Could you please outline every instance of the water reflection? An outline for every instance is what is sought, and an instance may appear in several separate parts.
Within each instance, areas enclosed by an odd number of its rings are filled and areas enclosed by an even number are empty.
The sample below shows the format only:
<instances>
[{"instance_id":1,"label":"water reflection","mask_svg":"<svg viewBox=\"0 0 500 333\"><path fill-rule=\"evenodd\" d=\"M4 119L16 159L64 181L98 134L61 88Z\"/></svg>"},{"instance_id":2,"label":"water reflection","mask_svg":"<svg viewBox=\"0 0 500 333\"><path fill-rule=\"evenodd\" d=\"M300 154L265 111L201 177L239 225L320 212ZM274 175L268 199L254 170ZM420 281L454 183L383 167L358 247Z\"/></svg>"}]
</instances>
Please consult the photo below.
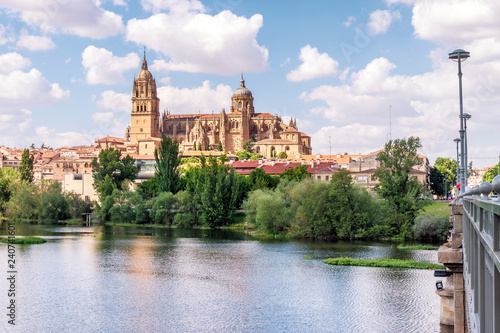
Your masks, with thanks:
<instances>
[{"instance_id":1,"label":"water reflection","mask_svg":"<svg viewBox=\"0 0 500 333\"><path fill-rule=\"evenodd\" d=\"M364 242L262 242L253 240L244 234L226 231L115 227L71 227L18 225L18 233L48 236L50 242L40 245L19 247L19 332L89 331L208 332L439 332L439 298L434 292L434 278L431 271L356 267L337 267L324 264L321 259L339 256L350 256L358 258L395 257L436 261L436 251L419 251L399 250L388 244ZM1 250L5 258L6 249L2 245ZM305 255L312 256L312 260L303 259ZM6 234L2 224L0 233Z\"/></svg>"}]
</instances>

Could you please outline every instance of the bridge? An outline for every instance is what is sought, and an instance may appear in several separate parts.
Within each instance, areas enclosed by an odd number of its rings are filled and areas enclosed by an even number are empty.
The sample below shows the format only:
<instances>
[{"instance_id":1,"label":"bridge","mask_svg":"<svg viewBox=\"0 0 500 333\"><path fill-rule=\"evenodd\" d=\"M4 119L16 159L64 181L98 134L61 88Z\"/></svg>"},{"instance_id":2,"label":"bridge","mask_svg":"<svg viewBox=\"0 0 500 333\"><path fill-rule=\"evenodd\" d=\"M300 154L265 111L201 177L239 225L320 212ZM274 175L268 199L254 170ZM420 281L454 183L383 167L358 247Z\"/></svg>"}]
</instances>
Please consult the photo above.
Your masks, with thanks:
<instances>
[{"instance_id":1,"label":"bridge","mask_svg":"<svg viewBox=\"0 0 500 333\"><path fill-rule=\"evenodd\" d=\"M497 175L491 183L486 182L465 192L460 199L452 203L452 214L449 221L453 223L453 228L448 242L438 250L438 261L444 264L447 269L441 275L450 275L448 282L449 286L437 290L437 294L441 296L441 323L454 325L454 332L478 332L483 333L496 332L500 333L500 198L491 199L488 195L493 191L500 193L500 175Z\"/></svg>"}]
</instances>

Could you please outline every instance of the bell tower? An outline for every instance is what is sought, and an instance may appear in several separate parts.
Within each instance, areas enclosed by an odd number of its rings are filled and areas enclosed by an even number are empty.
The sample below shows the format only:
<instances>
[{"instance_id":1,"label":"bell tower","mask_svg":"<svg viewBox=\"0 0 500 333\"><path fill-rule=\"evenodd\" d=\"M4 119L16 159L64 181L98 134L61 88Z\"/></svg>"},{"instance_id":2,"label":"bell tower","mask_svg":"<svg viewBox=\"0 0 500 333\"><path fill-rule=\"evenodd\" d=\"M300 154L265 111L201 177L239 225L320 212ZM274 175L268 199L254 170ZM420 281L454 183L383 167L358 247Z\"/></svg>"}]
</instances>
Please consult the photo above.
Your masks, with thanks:
<instances>
[{"instance_id":1,"label":"bell tower","mask_svg":"<svg viewBox=\"0 0 500 333\"><path fill-rule=\"evenodd\" d=\"M156 82L152 75L148 69L145 53L145 50L141 70L135 79L133 84L132 99L131 122L129 135L131 143L137 143L139 140L151 137L160 137L160 129L159 124L160 120L159 103L159 98L157 97Z\"/></svg>"}]
</instances>

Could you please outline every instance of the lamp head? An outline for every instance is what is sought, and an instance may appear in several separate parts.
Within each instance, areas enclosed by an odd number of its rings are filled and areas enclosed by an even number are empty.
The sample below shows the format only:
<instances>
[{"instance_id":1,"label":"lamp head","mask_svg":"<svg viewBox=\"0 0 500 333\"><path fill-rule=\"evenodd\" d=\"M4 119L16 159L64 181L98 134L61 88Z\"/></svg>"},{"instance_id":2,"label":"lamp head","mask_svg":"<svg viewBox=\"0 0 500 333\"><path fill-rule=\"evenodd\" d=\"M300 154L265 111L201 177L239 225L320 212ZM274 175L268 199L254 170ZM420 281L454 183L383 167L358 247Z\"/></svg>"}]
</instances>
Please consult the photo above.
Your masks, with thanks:
<instances>
[{"instance_id":1,"label":"lamp head","mask_svg":"<svg viewBox=\"0 0 500 333\"><path fill-rule=\"evenodd\" d=\"M463 118L467 120L469 120L471 117L471 115L467 113L463 113Z\"/></svg>"},{"instance_id":2,"label":"lamp head","mask_svg":"<svg viewBox=\"0 0 500 333\"><path fill-rule=\"evenodd\" d=\"M461 139L459 138L455 138L454 141L455 142L458 144L460 141L461 143Z\"/></svg>"},{"instance_id":3,"label":"lamp head","mask_svg":"<svg viewBox=\"0 0 500 333\"><path fill-rule=\"evenodd\" d=\"M470 57L470 52L465 51L462 49L458 49L450 53L449 54L449 59L450 59L457 62L460 60L461 61L465 61L466 59Z\"/></svg>"}]
</instances>

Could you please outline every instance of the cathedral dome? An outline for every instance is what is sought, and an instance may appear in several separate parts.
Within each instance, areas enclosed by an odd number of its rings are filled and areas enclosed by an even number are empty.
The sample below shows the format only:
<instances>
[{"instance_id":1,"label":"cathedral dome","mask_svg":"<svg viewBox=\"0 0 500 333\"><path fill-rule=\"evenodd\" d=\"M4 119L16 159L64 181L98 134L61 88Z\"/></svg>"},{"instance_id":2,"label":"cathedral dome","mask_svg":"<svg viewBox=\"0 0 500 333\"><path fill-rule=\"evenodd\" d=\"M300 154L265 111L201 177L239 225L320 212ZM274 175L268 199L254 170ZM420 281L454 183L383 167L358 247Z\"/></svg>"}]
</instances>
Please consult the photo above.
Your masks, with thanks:
<instances>
[{"instance_id":1,"label":"cathedral dome","mask_svg":"<svg viewBox=\"0 0 500 333\"><path fill-rule=\"evenodd\" d=\"M245 82L242 74L240 82L240 87L236 89L233 95L233 97L238 96L250 96L251 98L252 94L251 91L249 89L245 87Z\"/></svg>"},{"instance_id":2,"label":"cathedral dome","mask_svg":"<svg viewBox=\"0 0 500 333\"><path fill-rule=\"evenodd\" d=\"M144 53L144 58L143 58L141 70L137 76L137 79L146 81L151 79L153 78L151 73L149 72L146 59L145 56L145 51Z\"/></svg>"}]
</instances>

